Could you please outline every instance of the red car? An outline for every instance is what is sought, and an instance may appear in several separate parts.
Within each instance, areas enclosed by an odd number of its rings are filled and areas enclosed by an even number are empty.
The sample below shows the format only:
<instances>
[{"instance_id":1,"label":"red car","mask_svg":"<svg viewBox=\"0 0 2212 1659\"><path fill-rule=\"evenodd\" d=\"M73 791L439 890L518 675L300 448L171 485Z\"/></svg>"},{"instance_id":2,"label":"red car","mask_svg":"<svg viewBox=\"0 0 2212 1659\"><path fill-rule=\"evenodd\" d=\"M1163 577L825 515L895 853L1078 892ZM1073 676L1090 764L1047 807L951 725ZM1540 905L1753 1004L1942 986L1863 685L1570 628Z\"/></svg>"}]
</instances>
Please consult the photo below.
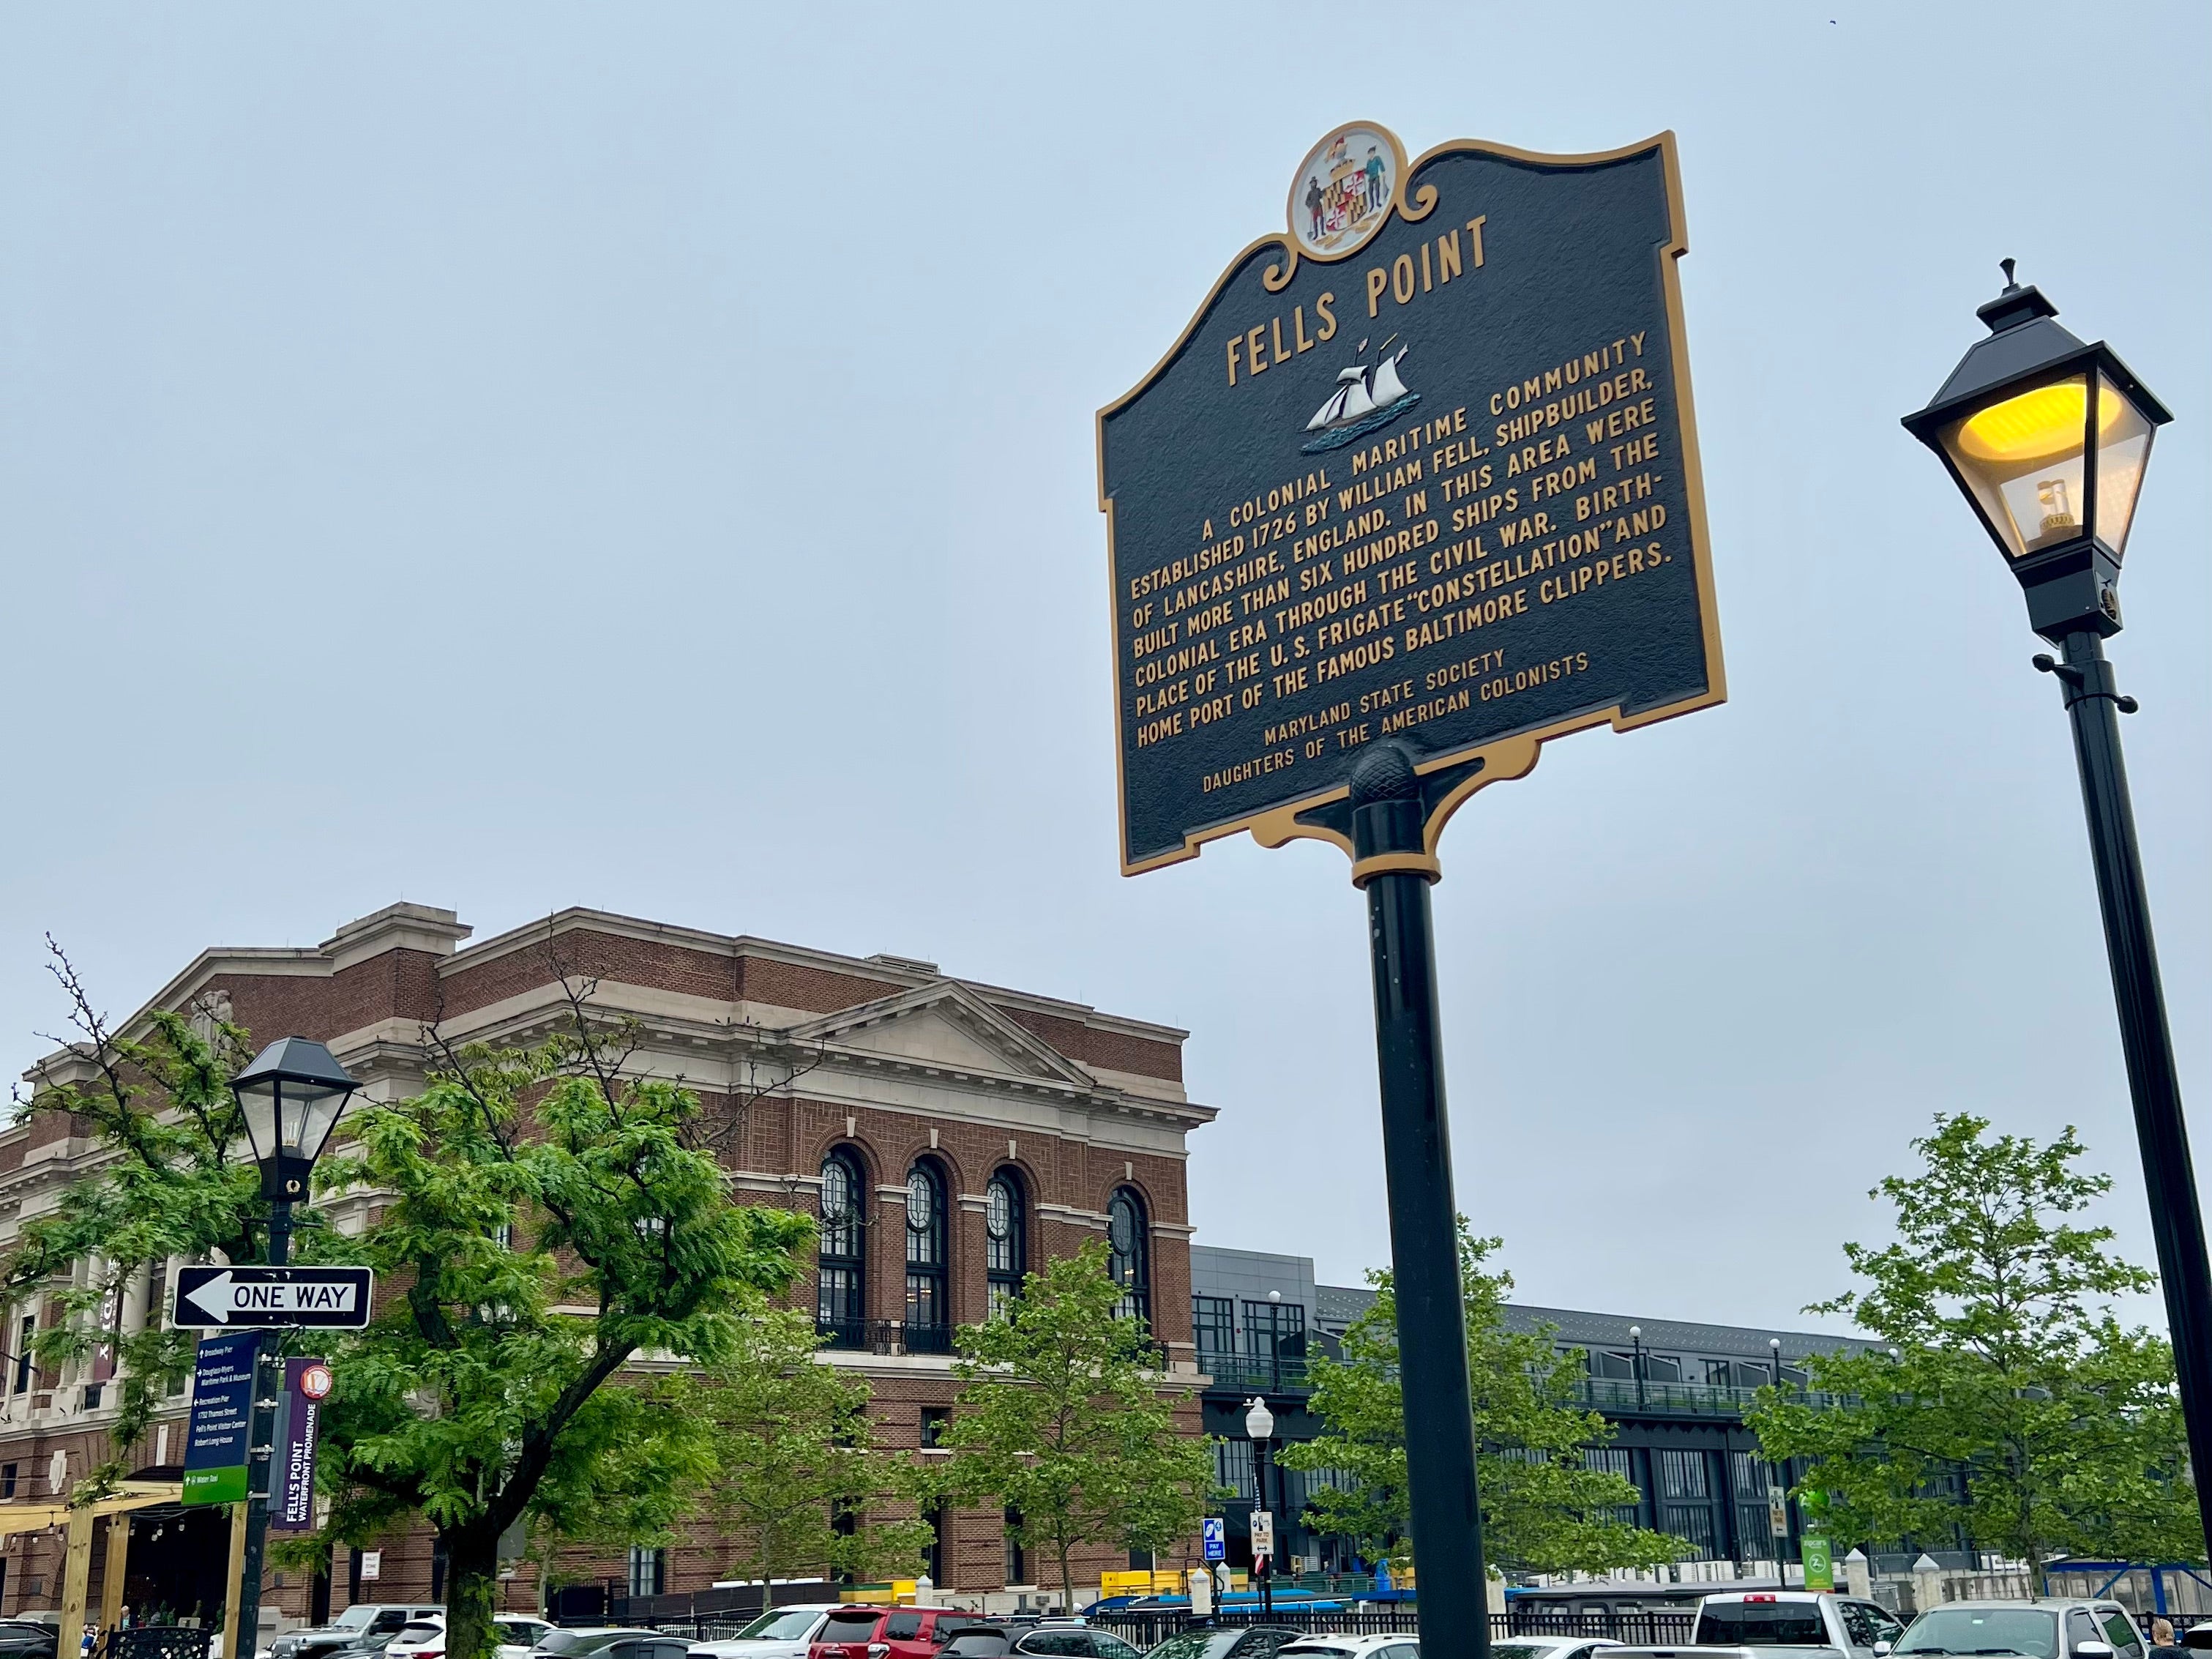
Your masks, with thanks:
<instances>
[{"instance_id":1,"label":"red car","mask_svg":"<svg viewBox=\"0 0 2212 1659\"><path fill-rule=\"evenodd\" d=\"M961 1631L978 1627L999 1628L997 1622L983 1615L933 1608L854 1607L831 1613L809 1649L809 1659L935 1659L941 1646Z\"/></svg>"}]
</instances>

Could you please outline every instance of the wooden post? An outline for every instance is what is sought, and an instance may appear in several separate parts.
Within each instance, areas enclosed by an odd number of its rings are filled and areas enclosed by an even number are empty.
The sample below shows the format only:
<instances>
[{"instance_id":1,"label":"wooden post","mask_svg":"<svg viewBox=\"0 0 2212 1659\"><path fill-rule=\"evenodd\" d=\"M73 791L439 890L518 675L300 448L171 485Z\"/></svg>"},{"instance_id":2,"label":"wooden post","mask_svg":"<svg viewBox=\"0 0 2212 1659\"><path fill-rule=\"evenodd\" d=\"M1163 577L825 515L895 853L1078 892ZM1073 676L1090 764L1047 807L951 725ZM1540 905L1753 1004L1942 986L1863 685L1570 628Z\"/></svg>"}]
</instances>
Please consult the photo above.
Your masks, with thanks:
<instances>
[{"instance_id":1,"label":"wooden post","mask_svg":"<svg viewBox=\"0 0 2212 1659\"><path fill-rule=\"evenodd\" d=\"M120 1625L128 1562L131 1517L129 1512L118 1512L108 1516L100 1628L103 1635L114 1632Z\"/></svg>"},{"instance_id":2,"label":"wooden post","mask_svg":"<svg viewBox=\"0 0 2212 1659\"><path fill-rule=\"evenodd\" d=\"M75 1654L81 1642L87 1608L94 1518L90 1507L72 1509L68 1522L63 1602L58 1635L58 1654L64 1656Z\"/></svg>"},{"instance_id":3,"label":"wooden post","mask_svg":"<svg viewBox=\"0 0 2212 1659\"><path fill-rule=\"evenodd\" d=\"M227 1591L222 1651L224 1659L241 1659L239 1634L241 1589L246 1552L247 1504L241 1502L230 1505L232 1513L228 1565L226 1572ZM252 1659L252 1648L246 1649L244 1659Z\"/></svg>"}]
</instances>

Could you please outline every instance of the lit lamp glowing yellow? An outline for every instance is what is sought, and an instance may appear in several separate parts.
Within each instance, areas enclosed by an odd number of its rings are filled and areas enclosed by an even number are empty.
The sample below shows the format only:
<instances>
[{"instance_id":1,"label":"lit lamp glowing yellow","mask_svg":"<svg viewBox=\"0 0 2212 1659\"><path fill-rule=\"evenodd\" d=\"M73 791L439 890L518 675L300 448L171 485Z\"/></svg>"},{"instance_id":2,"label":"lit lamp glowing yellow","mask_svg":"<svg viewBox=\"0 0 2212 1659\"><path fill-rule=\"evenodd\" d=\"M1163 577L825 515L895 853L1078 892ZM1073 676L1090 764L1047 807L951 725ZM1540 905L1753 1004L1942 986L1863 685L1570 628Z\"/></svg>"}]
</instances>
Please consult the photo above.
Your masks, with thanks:
<instances>
[{"instance_id":1,"label":"lit lamp glowing yellow","mask_svg":"<svg viewBox=\"0 0 2212 1659\"><path fill-rule=\"evenodd\" d=\"M2171 416L2104 343L2086 344L2056 322L2056 308L2034 289L2013 283L2008 260L2005 291L1978 310L1991 335L1972 347L1927 407L1905 419L1907 428L1939 453L2029 592L2032 626L2055 640L2075 625L2110 633L2118 626L2117 580L2154 428Z\"/></svg>"}]
</instances>

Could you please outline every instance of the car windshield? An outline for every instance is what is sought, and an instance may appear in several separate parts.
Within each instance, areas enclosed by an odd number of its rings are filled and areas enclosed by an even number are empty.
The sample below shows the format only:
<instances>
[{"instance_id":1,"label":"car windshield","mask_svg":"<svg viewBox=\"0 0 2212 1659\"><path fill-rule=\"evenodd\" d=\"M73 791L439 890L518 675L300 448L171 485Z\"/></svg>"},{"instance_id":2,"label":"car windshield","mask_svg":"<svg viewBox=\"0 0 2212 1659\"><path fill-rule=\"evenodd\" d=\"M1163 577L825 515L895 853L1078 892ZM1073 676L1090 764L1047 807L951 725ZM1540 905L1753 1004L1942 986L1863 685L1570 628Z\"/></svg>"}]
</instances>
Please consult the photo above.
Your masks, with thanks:
<instances>
[{"instance_id":1,"label":"car windshield","mask_svg":"<svg viewBox=\"0 0 2212 1659\"><path fill-rule=\"evenodd\" d=\"M1694 1636L1694 1645L1826 1645L1829 1640L1819 1605L1810 1602L1744 1601L1708 1601L1700 1610Z\"/></svg>"},{"instance_id":2,"label":"car windshield","mask_svg":"<svg viewBox=\"0 0 2212 1659\"><path fill-rule=\"evenodd\" d=\"M794 1640L805 1637L819 1615L817 1612L803 1610L772 1610L765 1612L738 1632L737 1639Z\"/></svg>"},{"instance_id":3,"label":"car windshield","mask_svg":"<svg viewBox=\"0 0 2212 1659\"><path fill-rule=\"evenodd\" d=\"M365 1628L374 1621L380 1609L373 1605L355 1605L348 1607L331 1621L331 1629L357 1630Z\"/></svg>"},{"instance_id":4,"label":"car windshield","mask_svg":"<svg viewBox=\"0 0 2212 1659\"><path fill-rule=\"evenodd\" d=\"M1916 1620L1895 1647L1896 1653L1963 1656L2023 1656L2025 1659L2054 1659L2057 1652L2057 1621L2055 1613L2040 1609L1990 1607L1936 1607Z\"/></svg>"},{"instance_id":5,"label":"car windshield","mask_svg":"<svg viewBox=\"0 0 2212 1659\"><path fill-rule=\"evenodd\" d=\"M436 1621L415 1621L404 1626L394 1639L400 1644L412 1645L422 1644L441 1633L442 1626Z\"/></svg>"},{"instance_id":6,"label":"car windshield","mask_svg":"<svg viewBox=\"0 0 2212 1659\"><path fill-rule=\"evenodd\" d=\"M1551 1644L1523 1643L1493 1643L1490 1650L1493 1659L1544 1659L1544 1656L1556 1650Z\"/></svg>"},{"instance_id":7,"label":"car windshield","mask_svg":"<svg viewBox=\"0 0 2212 1659\"><path fill-rule=\"evenodd\" d=\"M1235 1641L1237 1632L1191 1630L1170 1637L1151 1650L1146 1659L1207 1659L1222 1652Z\"/></svg>"}]
</instances>

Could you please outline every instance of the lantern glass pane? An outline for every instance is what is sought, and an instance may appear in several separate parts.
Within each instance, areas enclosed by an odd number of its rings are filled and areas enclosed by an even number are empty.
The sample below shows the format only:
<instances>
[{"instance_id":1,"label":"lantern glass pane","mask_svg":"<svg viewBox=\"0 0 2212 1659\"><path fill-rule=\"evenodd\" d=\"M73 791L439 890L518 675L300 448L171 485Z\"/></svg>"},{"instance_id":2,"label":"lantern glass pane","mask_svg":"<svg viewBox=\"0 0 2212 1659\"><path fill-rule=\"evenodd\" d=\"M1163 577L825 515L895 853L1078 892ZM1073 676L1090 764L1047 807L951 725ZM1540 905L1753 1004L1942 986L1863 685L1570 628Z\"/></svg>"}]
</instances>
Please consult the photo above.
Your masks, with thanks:
<instances>
[{"instance_id":1,"label":"lantern glass pane","mask_svg":"<svg viewBox=\"0 0 2212 1659\"><path fill-rule=\"evenodd\" d=\"M2084 530L2089 388L2086 374L2033 388L1977 410L1946 430L1942 444L1992 529L2015 558L2073 538ZM2122 417L2126 402L2105 386L2099 400L2099 427L2108 433Z\"/></svg>"},{"instance_id":2,"label":"lantern glass pane","mask_svg":"<svg viewBox=\"0 0 2212 1659\"><path fill-rule=\"evenodd\" d=\"M287 1085L286 1133L285 1152L312 1159L318 1158L351 1091L299 1084Z\"/></svg>"},{"instance_id":3,"label":"lantern glass pane","mask_svg":"<svg viewBox=\"0 0 2212 1659\"><path fill-rule=\"evenodd\" d=\"M275 1156L279 1144L277 1127L277 1084L274 1078L239 1087L235 1092L240 1105L249 1142L257 1161Z\"/></svg>"},{"instance_id":4,"label":"lantern glass pane","mask_svg":"<svg viewBox=\"0 0 2212 1659\"><path fill-rule=\"evenodd\" d=\"M2154 428L2124 393L2100 376L2100 415L2110 409L2113 416L2099 434L2095 531L2098 538L2117 554L2124 552Z\"/></svg>"}]
</instances>

